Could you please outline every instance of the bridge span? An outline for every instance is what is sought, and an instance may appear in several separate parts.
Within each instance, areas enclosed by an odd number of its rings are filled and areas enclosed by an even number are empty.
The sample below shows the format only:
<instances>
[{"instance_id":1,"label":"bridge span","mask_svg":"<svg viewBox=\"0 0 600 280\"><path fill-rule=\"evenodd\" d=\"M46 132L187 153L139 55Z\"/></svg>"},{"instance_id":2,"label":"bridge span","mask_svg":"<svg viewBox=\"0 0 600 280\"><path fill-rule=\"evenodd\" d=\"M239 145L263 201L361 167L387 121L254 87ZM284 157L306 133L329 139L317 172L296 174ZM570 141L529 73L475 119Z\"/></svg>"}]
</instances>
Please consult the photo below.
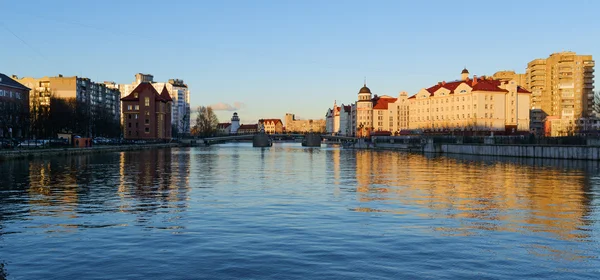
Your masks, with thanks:
<instances>
[{"instance_id":1,"label":"bridge span","mask_svg":"<svg viewBox=\"0 0 600 280\"><path fill-rule=\"evenodd\" d=\"M208 145L212 144L238 140L252 140L256 134L245 134L243 135L231 135L211 137L198 139L198 140L203 142ZM321 139L325 139L330 141L347 142L356 142L357 138L353 137L345 136L337 136L325 134L320 134ZM270 139L277 138L304 138L306 134L268 134Z\"/></svg>"}]
</instances>

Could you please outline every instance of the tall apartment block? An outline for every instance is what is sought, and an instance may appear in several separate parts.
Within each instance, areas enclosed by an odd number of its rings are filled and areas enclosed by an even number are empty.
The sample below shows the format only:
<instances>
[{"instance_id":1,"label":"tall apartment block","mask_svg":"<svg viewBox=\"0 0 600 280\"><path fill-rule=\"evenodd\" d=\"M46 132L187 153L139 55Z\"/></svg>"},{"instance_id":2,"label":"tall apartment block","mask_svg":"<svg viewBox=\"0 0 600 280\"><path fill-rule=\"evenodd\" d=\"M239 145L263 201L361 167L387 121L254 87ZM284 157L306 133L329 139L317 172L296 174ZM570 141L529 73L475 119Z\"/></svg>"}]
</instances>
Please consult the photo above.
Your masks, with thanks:
<instances>
[{"instance_id":1,"label":"tall apartment block","mask_svg":"<svg viewBox=\"0 0 600 280\"><path fill-rule=\"evenodd\" d=\"M86 105L89 116L92 121L97 118L109 118L118 121L120 117L120 93L116 84L112 82L97 83L92 81L88 78L75 76L69 77L60 76L50 77L37 78L27 77L19 78L13 75L13 79L31 89L29 95L30 107L34 108L43 107L50 107L50 97L67 99L72 98L76 99L78 103ZM97 136L90 124L89 130L85 132L81 131L78 133L84 133L88 136Z\"/></svg>"},{"instance_id":2,"label":"tall apartment block","mask_svg":"<svg viewBox=\"0 0 600 280\"><path fill-rule=\"evenodd\" d=\"M191 112L189 90L187 84L185 84L183 80L177 79L169 79L166 83L154 81L154 76L149 74L137 73L135 76L135 81L130 84L120 84L119 88L123 96L129 95L136 87L142 83L150 83L160 93L165 87L173 101L171 113L172 127L175 127L180 134L190 134L190 118Z\"/></svg>"},{"instance_id":3,"label":"tall apartment block","mask_svg":"<svg viewBox=\"0 0 600 280\"><path fill-rule=\"evenodd\" d=\"M531 99L532 119L532 130L541 129L543 125L547 136L558 136L574 134L581 130L585 130L588 122L587 118L593 116L594 92L594 61L591 55L578 55L573 52L561 52L552 54L547 59L535 59L528 63L526 73L526 86L532 93ZM543 119L550 120L554 122L551 126L543 124Z\"/></svg>"}]
</instances>

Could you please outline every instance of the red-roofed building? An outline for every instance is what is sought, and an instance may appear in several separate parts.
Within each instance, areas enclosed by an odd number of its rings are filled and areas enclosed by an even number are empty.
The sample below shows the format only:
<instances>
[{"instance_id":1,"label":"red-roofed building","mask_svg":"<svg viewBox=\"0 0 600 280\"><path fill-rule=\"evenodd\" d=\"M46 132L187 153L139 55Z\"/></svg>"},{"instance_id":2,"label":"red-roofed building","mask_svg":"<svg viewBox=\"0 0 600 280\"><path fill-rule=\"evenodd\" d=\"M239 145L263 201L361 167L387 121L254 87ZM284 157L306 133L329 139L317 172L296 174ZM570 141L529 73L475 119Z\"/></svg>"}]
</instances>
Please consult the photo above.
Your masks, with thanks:
<instances>
[{"instance_id":1,"label":"red-roofed building","mask_svg":"<svg viewBox=\"0 0 600 280\"><path fill-rule=\"evenodd\" d=\"M279 119L260 119L259 121L259 125L263 128L265 133L270 134L279 134L283 133L283 122Z\"/></svg>"},{"instance_id":2,"label":"red-roofed building","mask_svg":"<svg viewBox=\"0 0 600 280\"><path fill-rule=\"evenodd\" d=\"M258 132L258 124L241 124L237 132L237 134L253 134Z\"/></svg>"},{"instance_id":3,"label":"red-roofed building","mask_svg":"<svg viewBox=\"0 0 600 280\"><path fill-rule=\"evenodd\" d=\"M171 139L171 106L172 100L165 88L160 95L150 83L140 83L128 96L121 98L124 121L124 139L131 139L155 140L162 139Z\"/></svg>"},{"instance_id":4,"label":"red-roofed building","mask_svg":"<svg viewBox=\"0 0 600 280\"><path fill-rule=\"evenodd\" d=\"M481 131L488 132L492 131L513 133L517 131L529 131L529 123L530 92L519 86L515 80L498 80L491 77L479 77L475 76L471 79L467 70L465 68L461 74L461 80L446 82L440 82L428 88L421 89L418 93L410 97L409 129L421 129L427 131L443 132L456 131Z\"/></svg>"},{"instance_id":5,"label":"red-roofed building","mask_svg":"<svg viewBox=\"0 0 600 280\"><path fill-rule=\"evenodd\" d=\"M227 135L231 134L232 123L219 123L217 126L217 133L220 135Z\"/></svg>"}]
</instances>

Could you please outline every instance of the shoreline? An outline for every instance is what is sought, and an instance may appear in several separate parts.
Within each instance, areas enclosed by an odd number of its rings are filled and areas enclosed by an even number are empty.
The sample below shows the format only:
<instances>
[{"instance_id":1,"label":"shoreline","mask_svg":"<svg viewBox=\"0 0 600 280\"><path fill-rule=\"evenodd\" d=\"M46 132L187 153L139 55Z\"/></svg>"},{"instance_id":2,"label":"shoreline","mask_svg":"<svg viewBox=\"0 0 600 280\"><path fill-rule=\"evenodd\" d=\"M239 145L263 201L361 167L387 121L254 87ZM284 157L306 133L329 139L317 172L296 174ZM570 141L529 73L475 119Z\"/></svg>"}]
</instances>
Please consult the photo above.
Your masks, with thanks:
<instances>
[{"instance_id":1,"label":"shoreline","mask_svg":"<svg viewBox=\"0 0 600 280\"><path fill-rule=\"evenodd\" d=\"M32 149L10 150L0 151L0 162L15 159L30 159L47 157L52 156L74 155L98 153L116 152L149 149L168 148L179 147L180 143L161 143L159 144L123 145L111 146L98 146L83 148L58 148L38 149L34 148Z\"/></svg>"}]
</instances>

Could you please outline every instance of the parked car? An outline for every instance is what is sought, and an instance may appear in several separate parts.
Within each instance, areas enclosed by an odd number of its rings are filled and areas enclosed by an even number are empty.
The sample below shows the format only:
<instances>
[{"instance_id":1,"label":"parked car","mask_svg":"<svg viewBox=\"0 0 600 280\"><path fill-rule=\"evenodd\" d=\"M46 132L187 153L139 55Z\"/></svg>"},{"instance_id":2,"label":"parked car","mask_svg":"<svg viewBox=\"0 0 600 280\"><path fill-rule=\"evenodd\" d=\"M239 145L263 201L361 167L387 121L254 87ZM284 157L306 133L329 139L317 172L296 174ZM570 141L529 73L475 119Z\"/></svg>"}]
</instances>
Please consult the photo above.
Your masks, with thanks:
<instances>
[{"instance_id":1,"label":"parked car","mask_svg":"<svg viewBox=\"0 0 600 280\"><path fill-rule=\"evenodd\" d=\"M19 143L17 147L22 148L38 148L45 147L49 146L49 140L26 140L20 143Z\"/></svg>"}]
</instances>

